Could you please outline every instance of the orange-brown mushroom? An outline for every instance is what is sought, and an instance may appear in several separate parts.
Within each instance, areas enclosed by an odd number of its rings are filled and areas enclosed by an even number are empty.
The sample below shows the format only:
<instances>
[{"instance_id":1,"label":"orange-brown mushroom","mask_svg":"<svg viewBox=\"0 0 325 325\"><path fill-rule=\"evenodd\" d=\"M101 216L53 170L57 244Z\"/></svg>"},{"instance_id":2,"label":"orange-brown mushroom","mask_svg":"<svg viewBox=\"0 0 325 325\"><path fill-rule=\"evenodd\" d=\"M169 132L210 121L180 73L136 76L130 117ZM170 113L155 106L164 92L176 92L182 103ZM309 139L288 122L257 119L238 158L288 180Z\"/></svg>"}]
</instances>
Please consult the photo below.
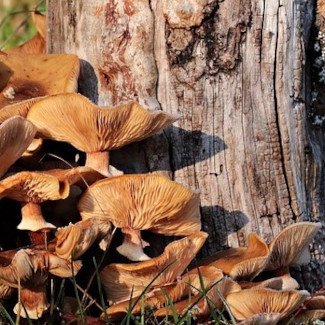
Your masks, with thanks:
<instances>
[{"instance_id":1,"label":"orange-brown mushroom","mask_svg":"<svg viewBox=\"0 0 325 325\"><path fill-rule=\"evenodd\" d=\"M96 182L87 189L81 198L78 206L82 219L86 219L92 217L98 218L99 222L103 224L110 222L115 226L121 229L124 236L123 244L117 248L118 252L123 255L134 261L144 260L150 258L143 252L143 242L141 238L141 230L146 230L164 235L186 236L200 229L199 196L180 184L170 180L166 177L156 174L138 174L136 175L125 175L106 179Z\"/></svg>"},{"instance_id":2,"label":"orange-brown mushroom","mask_svg":"<svg viewBox=\"0 0 325 325\"><path fill-rule=\"evenodd\" d=\"M85 97L79 94L61 94L48 97L34 104L28 114L28 119L32 121L37 127L39 136L45 138L60 141L68 142L76 148L86 153L86 166L92 167L106 176L110 176L109 169L109 155L108 151L117 149L130 143L147 138L174 122L177 118L163 111L149 111L143 108L137 103L134 102L110 108L101 108L95 105Z\"/></svg>"},{"instance_id":3,"label":"orange-brown mushroom","mask_svg":"<svg viewBox=\"0 0 325 325\"><path fill-rule=\"evenodd\" d=\"M237 320L244 320L257 314L269 313L279 313L281 319L288 316L293 312L309 297L309 293L306 291L287 290L281 291L263 288L257 289L252 288L229 294L226 299L232 313Z\"/></svg>"},{"instance_id":4,"label":"orange-brown mushroom","mask_svg":"<svg viewBox=\"0 0 325 325\"><path fill-rule=\"evenodd\" d=\"M19 116L15 116L10 118L0 126L0 162L1 160L0 169L0 178L4 174L13 163L20 158L24 151L25 151L32 141L36 132L35 128L31 122Z\"/></svg>"},{"instance_id":5,"label":"orange-brown mushroom","mask_svg":"<svg viewBox=\"0 0 325 325\"><path fill-rule=\"evenodd\" d=\"M20 172L6 178L0 182L0 198L7 197L22 203L22 207L21 212L22 216L22 220L17 228L21 230L29 230L33 232L39 232L37 231L45 232L56 228L53 224L46 222L43 217L40 205L43 202L47 200L56 200L66 198L69 194L69 183L66 181L59 181L56 177L44 173L30 172Z\"/></svg>"},{"instance_id":6,"label":"orange-brown mushroom","mask_svg":"<svg viewBox=\"0 0 325 325\"><path fill-rule=\"evenodd\" d=\"M9 54L0 56L0 109L7 105L22 101L31 98L60 93L65 92L75 92L77 89L77 80L79 73L79 60L76 55L66 54Z\"/></svg>"},{"instance_id":7,"label":"orange-brown mushroom","mask_svg":"<svg viewBox=\"0 0 325 325\"><path fill-rule=\"evenodd\" d=\"M223 270L224 273L237 280L250 280L257 276L263 270L269 259L269 250L267 244L255 234L251 233L248 237L248 242L247 247L231 248L217 253L200 261L200 265L212 265Z\"/></svg>"},{"instance_id":8,"label":"orange-brown mushroom","mask_svg":"<svg viewBox=\"0 0 325 325\"><path fill-rule=\"evenodd\" d=\"M175 241L167 245L162 255L147 261L131 264L111 264L107 266L102 270L100 275L108 300L115 303L130 299L132 293L133 297L137 297L155 277L157 277L151 285L150 289L173 283L179 275L181 275L186 268L195 256L206 240L207 234L203 232L197 232L178 241Z\"/></svg>"}]
</instances>

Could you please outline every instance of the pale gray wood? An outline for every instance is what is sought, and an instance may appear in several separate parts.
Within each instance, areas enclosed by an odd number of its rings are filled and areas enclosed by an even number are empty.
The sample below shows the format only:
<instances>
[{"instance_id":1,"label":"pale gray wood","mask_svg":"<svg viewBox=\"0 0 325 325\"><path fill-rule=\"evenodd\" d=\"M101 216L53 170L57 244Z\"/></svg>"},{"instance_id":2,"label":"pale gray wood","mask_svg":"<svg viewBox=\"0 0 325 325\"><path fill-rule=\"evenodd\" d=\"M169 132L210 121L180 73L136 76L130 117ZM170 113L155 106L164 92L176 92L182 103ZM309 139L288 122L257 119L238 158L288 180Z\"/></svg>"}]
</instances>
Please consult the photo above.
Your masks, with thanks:
<instances>
[{"instance_id":1,"label":"pale gray wood","mask_svg":"<svg viewBox=\"0 0 325 325\"><path fill-rule=\"evenodd\" d=\"M48 50L54 53L76 53L84 62L79 90L101 106L114 105L122 101L139 100L145 107L162 109L168 112L181 115L181 119L160 135L115 153L115 164L129 172L163 171L167 173L175 180L195 190L200 191L203 228L210 236L202 254L208 255L223 247L244 245L248 234L254 230L268 242L287 225L304 220L324 222L324 131L316 130L308 118L311 85L308 67L311 63L306 55L313 18L314 3L310 1L217 0L151 0L119 0L70 1L48 0L49 43ZM309 288L319 288L324 282L324 260L325 232L323 228L314 242L313 262L296 275Z\"/></svg>"}]
</instances>

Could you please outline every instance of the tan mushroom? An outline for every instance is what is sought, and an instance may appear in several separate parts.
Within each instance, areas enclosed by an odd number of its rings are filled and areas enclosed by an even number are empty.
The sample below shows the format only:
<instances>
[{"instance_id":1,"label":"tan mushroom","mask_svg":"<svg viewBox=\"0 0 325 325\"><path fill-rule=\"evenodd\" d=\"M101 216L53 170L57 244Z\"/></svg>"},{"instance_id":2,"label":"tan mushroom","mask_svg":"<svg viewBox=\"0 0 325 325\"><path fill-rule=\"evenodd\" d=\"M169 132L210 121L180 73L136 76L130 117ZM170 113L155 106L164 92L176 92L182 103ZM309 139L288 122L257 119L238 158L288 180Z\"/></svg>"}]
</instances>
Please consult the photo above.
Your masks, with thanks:
<instances>
[{"instance_id":1,"label":"tan mushroom","mask_svg":"<svg viewBox=\"0 0 325 325\"><path fill-rule=\"evenodd\" d=\"M35 128L31 122L19 116L15 116L10 118L0 126L0 162L1 160L0 169L0 177L4 176L3 175L14 162L20 158L24 151L25 151L32 141L36 132Z\"/></svg>"},{"instance_id":2,"label":"tan mushroom","mask_svg":"<svg viewBox=\"0 0 325 325\"><path fill-rule=\"evenodd\" d=\"M240 286L228 277L224 277L222 272L216 268L210 266L210 274L204 277L202 275L199 277L196 273L196 281L192 282L187 282L191 284L193 294L180 301L173 304L173 308L169 305L159 309L155 313L155 317L162 317L171 316L175 313L180 316L189 313L199 321L205 321L211 314L211 310L223 311L225 309L224 302L225 296L232 292L237 292L241 290ZM201 287L200 278L204 279L204 288ZM185 274L183 278L187 278ZM215 269L214 272L211 268ZM196 290L192 288L198 288ZM199 268L202 270L203 267Z\"/></svg>"},{"instance_id":3,"label":"tan mushroom","mask_svg":"<svg viewBox=\"0 0 325 325\"><path fill-rule=\"evenodd\" d=\"M297 264L306 264L310 261L309 245L321 227L321 223L301 222L288 226L277 235L269 246L270 252L270 258L265 268L267 270L273 270L285 268Z\"/></svg>"},{"instance_id":4,"label":"tan mushroom","mask_svg":"<svg viewBox=\"0 0 325 325\"><path fill-rule=\"evenodd\" d=\"M217 253L200 261L200 265L212 265L222 270L227 275L236 280L250 280L257 276L264 268L269 258L269 250L267 244L255 234L251 233L248 237L248 242L247 247L231 248Z\"/></svg>"},{"instance_id":5,"label":"tan mushroom","mask_svg":"<svg viewBox=\"0 0 325 325\"><path fill-rule=\"evenodd\" d=\"M7 105L22 101L31 98L60 93L65 92L75 92L77 89L77 81L79 73L79 60L76 55L66 54L9 54L0 56L0 109Z\"/></svg>"},{"instance_id":6,"label":"tan mushroom","mask_svg":"<svg viewBox=\"0 0 325 325\"><path fill-rule=\"evenodd\" d=\"M227 295L226 299L232 313L237 320L244 320L257 314L269 313L279 313L281 319L288 316L293 312L309 297L309 292L302 290L303 291L290 290L280 291L263 288L258 289L250 289L244 290Z\"/></svg>"},{"instance_id":7,"label":"tan mushroom","mask_svg":"<svg viewBox=\"0 0 325 325\"><path fill-rule=\"evenodd\" d=\"M43 313L48 307L46 288L46 284L49 273L62 277L72 277L72 268L76 275L81 267L81 262L77 261L73 262L73 269L70 262L56 256L47 251L43 251L31 249L25 249L17 251L8 251L0 253L0 261L5 260L8 265L0 266L0 283L3 283L13 288L20 290L20 299L14 308L14 312L23 317L28 317L31 319L36 319L41 317Z\"/></svg>"},{"instance_id":8,"label":"tan mushroom","mask_svg":"<svg viewBox=\"0 0 325 325\"><path fill-rule=\"evenodd\" d=\"M39 232L37 231L45 232L56 228L53 224L46 222L43 217L40 204L48 200L56 200L66 198L69 193L69 183L66 181L60 181L55 177L47 174L34 172L20 172L4 179L0 183L0 199L7 197L22 203L22 207L21 212L22 216L22 220L17 228L21 230L30 230L31 239L33 243L33 236L31 232Z\"/></svg>"},{"instance_id":9,"label":"tan mushroom","mask_svg":"<svg viewBox=\"0 0 325 325\"><path fill-rule=\"evenodd\" d=\"M186 236L196 231L200 230L199 196L180 184L170 180L166 177L156 174L138 174L136 175L127 175L104 179L95 183L88 188L81 198L78 206L82 219L94 217L98 218L99 222L103 224L110 222L115 226L121 229L124 236L123 244L117 248L118 252L133 261L145 260L149 258L143 251L143 242L141 238L141 230L146 230L164 235Z\"/></svg>"},{"instance_id":10,"label":"tan mushroom","mask_svg":"<svg viewBox=\"0 0 325 325\"><path fill-rule=\"evenodd\" d=\"M76 148L87 153L86 166L92 167L106 176L109 176L109 155L108 151L117 149L130 143L147 138L174 122L177 118L162 111L149 111L143 108L137 103L134 102L110 108L101 108L95 105L85 97L79 94L61 94L48 97L34 104L28 114L28 119L32 121L37 127L39 136L45 138L60 141L68 142Z\"/></svg>"},{"instance_id":11,"label":"tan mushroom","mask_svg":"<svg viewBox=\"0 0 325 325\"><path fill-rule=\"evenodd\" d=\"M151 285L151 289L167 285L174 282L178 276L182 274L204 243L208 235L203 232L197 232L178 241L175 241L167 245L162 255L147 261L131 264L111 264L107 266L101 271L100 275L106 294L108 300L115 303L130 299L132 293L134 298L139 296L155 277L157 277Z\"/></svg>"},{"instance_id":12,"label":"tan mushroom","mask_svg":"<svg viewBox=\"0 0 325 325\"><path fill-rule=\"evenodd\" d=\"M71 224L65 227L58 229L55 234L56 240L56 244L55 249L56 255L67 260L79 258L95 241L98 237L99 227L97 222L95 218L91 218L93 219L88 219L78 222L75 224ZM110 230L108 228L107 232Z\"/></svg>"}]
</instances>

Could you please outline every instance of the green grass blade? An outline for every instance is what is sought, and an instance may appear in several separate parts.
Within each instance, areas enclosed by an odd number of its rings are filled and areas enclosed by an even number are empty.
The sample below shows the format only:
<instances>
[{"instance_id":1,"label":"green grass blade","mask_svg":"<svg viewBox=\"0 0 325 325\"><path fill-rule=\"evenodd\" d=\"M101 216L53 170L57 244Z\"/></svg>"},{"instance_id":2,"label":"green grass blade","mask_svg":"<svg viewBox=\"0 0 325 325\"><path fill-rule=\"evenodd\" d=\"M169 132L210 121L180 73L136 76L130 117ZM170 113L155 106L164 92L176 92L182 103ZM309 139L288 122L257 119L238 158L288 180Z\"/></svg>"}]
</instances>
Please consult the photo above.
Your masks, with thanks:
<instances>
[{"instance_id":1,"label":"green grass blade","mask_svg":"<svg viewBox=\"0 0 325 325\"><path fill-rule=\"evenodd\" d=\"M1 311L4 315L7 320L9 321L10 325L15 325L15 322L10 315L6 309L0 301L0 307Z\"/></svg>"},{"instance_id":2,"label":"green grass blade","mask_svg":"<svg viewBox=\"0 0 325 325\"><path fill-rule=\"evenodd\" d=\"M109 321L106 308L107 308L105 303L103 290L98 269L98 266L95 257L93 257L93 262L95 267L96 273L97 286L99 294L101 306L102 306L103 311L105 319L105 323L108 324L109 324Z\"/></svg>"},{"instance_id":3,"label":"green grass blade","mask_svg":"<svg viewBox=\"0 0 325 325\"><path fill-rule=\"evenodd\" d=\"M129 301L129 307L128 312L125 318L122 320L121 325L124 325L125 323L128 325L129 325L130 318L130 314L132 314L132 311L141 298L148 290L157 278L170 266L176 262L176 260L174 260L164 267L149 283L144 289L141 293L142 294L138 297L137 298L133 304L132 303L132 297L133 291L132 289L131 296L131 297Z\"/></svg>"}]
</instances>

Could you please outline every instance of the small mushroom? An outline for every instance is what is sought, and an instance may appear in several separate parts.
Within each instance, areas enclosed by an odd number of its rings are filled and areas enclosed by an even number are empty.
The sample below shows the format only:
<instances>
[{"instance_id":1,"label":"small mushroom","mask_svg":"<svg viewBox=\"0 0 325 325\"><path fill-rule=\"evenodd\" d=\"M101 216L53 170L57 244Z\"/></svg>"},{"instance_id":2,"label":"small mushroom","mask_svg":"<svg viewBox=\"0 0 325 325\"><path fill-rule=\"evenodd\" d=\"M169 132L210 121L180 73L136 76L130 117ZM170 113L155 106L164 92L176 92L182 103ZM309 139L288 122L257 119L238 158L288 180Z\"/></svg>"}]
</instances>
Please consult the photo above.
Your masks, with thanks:
<instances>
[{"instance_id":1,"label":"small mushroom","mask_svg":"<svg viewBox=\"0 0 325 325\"><path fill-rule=\"evenodd\" d=\"M220 311L224 310L224 297L232 292L237 292L241 290L240 286L228 277L224 277L223 273L217 268L211 266L209 267L200 267L200 270L204 270L204 268L209 268L209 272L210 274L204 277L201 275L196 274L196 282L190 281L189 282L192 288L192 295L186 297L182 300L173 304L173 308L171 308L170 304L162 308L158 309L155 313L155 317L162 317L171 316L175 313L180 316L188 312L199 321L204 321L211 315L211 311L216 309ZM202 278L204 281L204 290L201 286ZM186 273L183 278L186 279ZM205 290L204 294L201 293ZM214 268L214 270L210 269Z\"/></svg>"},{"instance_id":2,"label":"small mushroom","mask_svg":"<svg viewBox=\"0 0 325 325\"><path fill-rule=\"evenodd\" d=\"M76 55L66 54L16 54L15 53L0 56L0 109L7 105L22 101L26 99L65 92L75 92L77 89L77 81L79 73L79 60Z\"/></svg>"},{"instance_id":3,"label":"small mushroom","mask_svg":"<svg viewBox=\"0 0 325 325\"><path fill-rule=\"evenodd\" d=\"M321 227L321 223L303 222L296 223L289 226L280 232L274 239L269 246L270 252L270 258L265 268L267 270L273 270L285 268L297 264L307 264L310 259L310 255L308 247L315 235Z\"/></svg>"},{"instance_id":4,"label":"small mushroom","mask_svg":"<svg viewBox=\"0 0 325 325\"><path fill-rule=\"evenodd\" d=\"M1 160L0 169L0 178L4 174L13 163L20 158L24 151L25 151L32 141L36 132L35 128L31 122L19 116L14 116L5 121L0 127L0 162Z\"/></svg>"},{"instance_id":5,"label":"small mushroom","mask_svg":"<svg viewBox=\"0 0 325 325\"><path fill-rule=\"evenodd\" d=\"M217 253L200 261L200 265L212 265L219 268L233 279L238 280L251 280L259 274L264 268L269 258L269 250L267 244L255 234L251 233L248 237L248 242L247 247L231 248Z\"/></svg>"},{"instance_id":6,"label":"small mushroom","mask_svg":"<svg viewBox=\"0 0 325 325\"><path fill-rule=\"evenodd\" d=\"M59 94L44 99L34 104L28 114L28 119L32 121L37 127L39 136L45 138L69 143L79 150L86 152L86 165L95 169L100 172L105 176L109 176L109 155L108 151L117 149L130 143L147 138L156 133L165 127L177 120L177 118L162 111L149 111L141 107L138 103L134 102L110 108L101 108L95 105L85 97L79 94Z\"/></svg>"},{"instance_id":7,"label":"small mushroom","mask_svg":"<svg viewBox=\"0 0 325 325\"><path fill-rule=\"evenodd\" d=\"M100 275L108 300L115 303L130 299L132 293L133 297L138 297L154 278L157 277L155 281L151 284L151 289L172 283L175 281L178 276L182 274L204 243L208 235L203 232L196 232L196 233L167 245L162 255L147 261L131 264L111 264L107 266L101 271Z\"/></svg>"},{"instance_id":8,"label":"small mushroom","mask_svg":"<svg viewBox=\"0 0 325 325\"><path fill-rule=\"evenodd\" d=\"M141 230L146 230L164 235L185 236L199 230L201 226L199 210L199 196L180 184L170 180L166 177L156 174L138 174L136 175L125 175L101 180L95 183L88 188L80 199L78 206L82 219L86 219L92 217L98 218L99 222L103 224L110 222L115 226L121 229L124 236L123 244L117 248L118 252L133 261L145 260L150 258L143 251L143 242L141 238Z\"/></svg>"},{"instance_id":9,"label":"small mushroom","mask_svg":"<svg viewBox=\"0 0 325 325\"><path fill-rule=\"evenodd\" d=\"M53 224L46 222L43 217L40 204L48 200L56 200L66 198L69 193L69 183L66 181L60 181L55 177L44 173L30 172L20 172L6 178L0 182L0 199L7 197L22 203L22 207L21 212L22 216L22 220L17 228L21 230L29 230L32 241L33 243L33 232L45 232L56 228Z\"/></svg>"},{"instance_id":10,"label":"small mushroom","mask_svg":"<svg viewBox=\"0 0 325 325\"><path fill-rule=\"evenodd\" d=\"M97 239L99 230L98 224L95 218L91 218L93 219L88 219L78 222L75 224L71 224L65 227L58 229L55 234L56 240L56 244L55 249L56 255L67 260L79 258L95 241Z\"/></svg>"},{"instance_id":11,"label":"small mushroom","mask_svg":"<svg viewBox=\"0 0 325 325\"><path fill-rule=\"evenodd\" d=\"M269 314L274 313L279 313L281 319L288 316L293 312L309 297L309 292L302 290L303 291L290 290L280 291L264 288L256 289L248 289L237 292L231 293L227 295L226 300L230 308L232 313L236 319L241 321L253 316L256 314L261 314L265 313Z\"/></svg>"}]
</instances>

